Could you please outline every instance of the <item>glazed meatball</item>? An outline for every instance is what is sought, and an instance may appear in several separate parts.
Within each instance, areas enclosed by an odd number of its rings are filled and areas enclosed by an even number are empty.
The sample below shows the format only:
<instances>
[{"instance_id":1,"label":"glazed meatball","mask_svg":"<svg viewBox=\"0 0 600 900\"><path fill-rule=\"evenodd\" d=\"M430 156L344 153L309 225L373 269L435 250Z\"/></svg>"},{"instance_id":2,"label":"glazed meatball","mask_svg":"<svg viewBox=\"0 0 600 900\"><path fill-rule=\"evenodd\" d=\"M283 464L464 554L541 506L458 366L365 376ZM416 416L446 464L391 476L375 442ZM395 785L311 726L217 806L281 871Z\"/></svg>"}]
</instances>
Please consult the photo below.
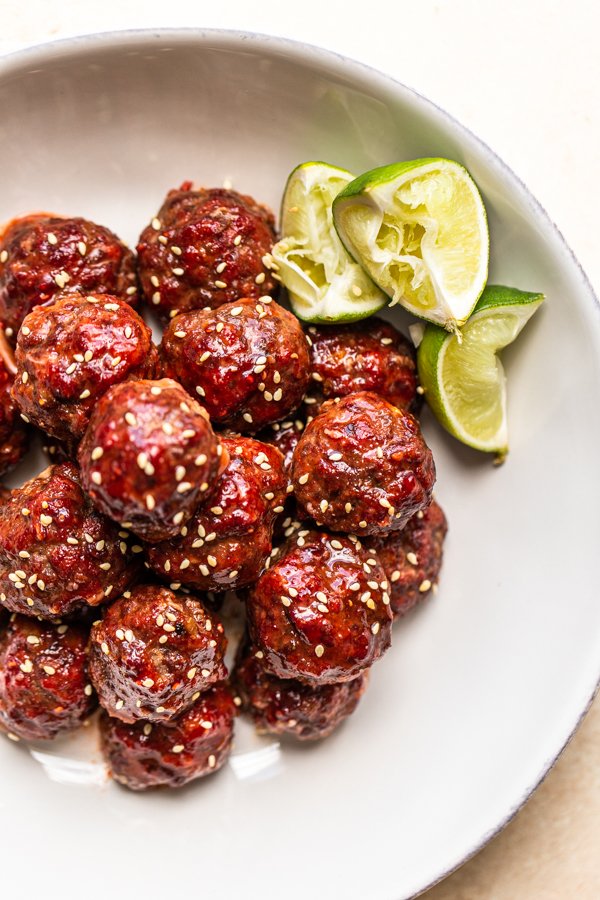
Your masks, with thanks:
<instances>
[{"instance_id":1,"label":"glazed meatball","mask_svg":"<svg viewBox=\"0 0 600 900\"><path fill-rule=\"evenodd\" d=\"M87 631L79 625L53 624L13 614L6 629L0 633L0 729L5 730L10 737L28 740L50 739L76 728L94 709L96 702L87 674Z\"/></svg>"},{"instance_id":2,"label":"glazed meatball","mask_svg":"<svg viewBox=\"0 0 600 900\"><path fill-rule=\"evenodd\" d=\"M26 453L29 443L29 432L20 415L17 407L11 396L11 389L14 377L8 370L2 359L0 359L0 476L10 470Z\"/></svg>"},{"instance_id":3,"label":"glazed meatball","mask_svg":"<svg viewBox=\"0 0 600 900\"><path fill-rule=\"evenodd\" d=\"M100 514L83 491L77 467L72 462L52 466L11 493L9 501L0 508L0 602L11 611L52 619L71 615L86 606L97 606L117 596L130 585L137 575L142 547L136 545L130 546L129 535Z\"/></svg>"},{"instance_id":4,"label":"glazed meatball","mask_svg":"<svg viewBox=\"0 0 600 900\"><path fill-rule=\"evenodd\" d=\"M82 438L93 410L100 399L112 385L130 380L155 376L158 358L150 330L136 312L122 300L107 294L63 295L50 305L36 307L25 319L18 336L16 353L17 373L11 394L27 419L48 434L62 441L77 442Z\"/></svg>"},{"instance_id":5,"label":"glazed meatball","mask_svg":"<svg viewBox=\"0 0 600 900\"><path fill-rule=\"evenodd\" d=\"M200 499L211 492L228 459L212 429L205 410L171 379L141 381L124 383L109 390L96 406L78 453L85 488L98 508L146 541L161 541L179 533L182 525L190 519Z\"/></svg>"},{"instance_id":6,"label":"glazed meatball","mask_svg":"<svg viewBox=\"0 0 600 900\"><path fill-rule=\"evenodd\" d=\"M411 414L397 408L373 393L361 392L324 405L323 410L306 428L297 445L292 463L291 476L298 505L313 519L333 530L364 535L389 532L402 529L410 517L429 504L435 479L435 468L432 455L424 440L418 423Z\"/></svg>"},{"instance_id":7,"label":"glazed meatball","mask_svg":"<svg viewBox=\"0 0 600 900\"><path fill-rule=\"evenodd\" d=\"M229 190L215 189L193 190L191 182L185 182L180 189L170 191L158 214L141 234L137 248L139 278L146 301L165 321L180 312L209 307L214 308L243 296L256 298L274 291L277 283L262 259L271 251L275 236L273 214L251 198Z\"/></svg>"},{"instance_id":8,"label":"glazed meatball","mask_svg":"<svg viewBox=\"0 0 600 900\"><path fill-rule=\"evenodd\" d=\"M392 611L396 617L403 615L428 595L437 582L442 563L443 545L447 529L446 517L435 499L428 508L419 512L410 519L402 531L370 540L369 544L375 551L383 566L391 586L390 593Z\"/></svg>"},{"instance_id":9,"label":"glazed meatball","mask_svg":"<svg viewBox=\"0 0 600 900\"><path fill-rule=\"evenodd\" d=\"M92 292L111 293L134 304L136 300L136 280L133 254L109 229L82 218L67 218L45 215L31 215L12 221L0 238L0 320L9 339L14 341L25 317L37 305L47 303L59 291L88 293Z\"/></svg>"},{"instance_id":10,"label":"glazed meatball","mask_svg":"<svg viewBox=\"0 0 600 900\"><path fill-rule=\"evenodd\" d=\"M351 680L332 684L308 684L292 679L282 679L267 672L260 656L260 651L248 644L240 645L233 674L234 684L243 704L243 709L251 714L259 732L293 736L300 740L315 740L327 737L355 710L366 687L368 673L364 673Z\"/></svg>"},{"instance_id":11,"label":"glazed meatball","mask_svg":"<svg viewBox=\"0 0 600 900\"><path fill-rule=\"evenodd\" d=\"M156 724L140 721L128 725L103 713L100 720L100 729L102 748L115 780L133 790L142 790L160 786L179 787L193 780L213 773L223 766L229 754L233 736L233 724L236 711L230 690L224 685L219 685L202 693L194 705L170 722Z\"/></svg>"},{"instance_id":12,"label":"glazed meatball","mask_svg":"<svg viewBox=\"0 0 600 900\"><path fill-rule=\"evenodd\" d=\"M320 403L324 400L342 397L360 391L372 391L399 408L414 412L417 406L417 394L418 380L415 351L411 343L392 325L377 318L373 317L358 323L334 326L308 327L313 385L311 392Z\"/></svg>"},{"instance_id":13,"label":"glazed meatball","mask_svg":"<svg viewBox=\"0 0 600 900\"><path fill-rule=\"evenodd\" d=\"M204 690L227 676L224 660L226 641L222 624L205 607L199 599L177 594L159 585L144 585L134 589L129 596L121 598L108 607L102 620L93 624L90 636L90 674L101 704L111 715L125 722L136 722L139 718L159 723L172 719L193 704Z\"/></svg>"},{"instance_id":14,"label":"glazed meatball","mask_svg":"<svg viewBox=\"0 0 600 900\"><path fill-rule=\"evenodd\" d=\"M271 553L274 517L283 510L287 482L280 453L274 448L250 438L238 437L221 440L230 460L219 481L215 492L197 508L191 520L178 538L148 548L148 563L160 577L207 591L222 591L250 584L257 579Z\"/></svg>"},{"instance_id":15,"label":"glazed meatball","mask_svg":"<svg viewBox=\"0 0 600 900\"><path fill-rule=\"evenodd\" d=\"M268 568L249 592L247 608L250 637L267 670L282 678L297 678L312 683L327 684L356 678L387 650L390 644L392 618L386 575L377 557L368 555L356 537L337 536L314 530L300 529L281 547Z\"/></svg>"},{"instance_id":16,"label":"glazed meatball","mask_svg":"<svg viewBox=\"0 0 600 900\"><path fill-rule=\"evenodd\" d=\"M308 383L309 370L308 347L298 320L268 297L261 297L259 301L245 298L209 311L198 310L178 316L165 331L161 348L165 374L180 382L194 396L199 397L213 421L235 430L254 433L266 425L284 418L301 403Z\"/></svg>"}]
</instances>

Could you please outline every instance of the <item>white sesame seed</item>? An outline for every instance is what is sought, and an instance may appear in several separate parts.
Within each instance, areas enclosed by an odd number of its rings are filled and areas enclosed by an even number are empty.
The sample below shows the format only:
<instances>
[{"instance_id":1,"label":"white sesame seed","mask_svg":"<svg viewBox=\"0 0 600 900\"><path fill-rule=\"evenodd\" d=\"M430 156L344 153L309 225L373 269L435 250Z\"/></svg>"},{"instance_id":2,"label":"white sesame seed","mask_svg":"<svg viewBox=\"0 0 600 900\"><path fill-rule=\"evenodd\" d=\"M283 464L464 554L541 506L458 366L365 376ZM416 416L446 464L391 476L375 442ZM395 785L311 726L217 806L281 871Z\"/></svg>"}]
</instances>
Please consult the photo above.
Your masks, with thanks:
<instances>
[{"instance_id":1,"label":"white sesame seed","mask_svg":"<svg viewBox=\"0 0 600 900\"><path fill-rule=\"evenodd\" d=\"M421 592L425 592L431 589L431 581L428 579L424 579L419 586L419 591Z\"/></svg>"},{"instance_id":2,"label":"white sesame seed","mask_svg":"<svg viewBox=\"0 0 600 900\"><path fill-rule=\"evenodd\" d=\"M101 647L102 652L106 655L110 654L109 653L109 648L107 643L106 642L102 642Z\"/></svg>"},{"instance_id":3,"label":"white sesame seed","mask_svg":"<svg viewBox=\"0 0 600 900\"><path fill-rule=\"evenodd\" d=\"M159 231L161 228L161 224L160 220L156 217L154 217L151 222L151 225L154 230Z\"/></svg>"},{"instance_id":4,"label":"white sesame seed","mask_svg":"<svg viewBox=\"0 0 600 900\"><path fill-rule=\"evenodd\" d=\"M188 558L184 558L180 564L179 566L180 570L182 570L187 569L190 565L190 561Z\"/></svg>"},{"instance_id":5,"label":"white sesame seed","mask_svg":"<svg viewBox=\"0 0 600 900\"><path fill-rule=\"evenodd\" d=\"M115 709L119 710L123 708L124 704L124 701L121 699L115 703Z\"/></svg>"},{"instance_id":6,"label":"white sesame seed","mask_svg":"<svg viewBox=\"0 0 600 900\"><path fill-rule=\"evenodd\" d=\"M102 476L100 472L96 471L95 471L91 473L91 479L94 484L99 485L102 483Z\"/></svg>"},{"instance_id":7,"label":"white sesame seed","mask_svg":"<svg viewBox=\"0 0 600 900\"><path fill-rule=\"evenodd\" d=\"M325 651L325 649L323 645L319 644L315 647L315 654L318 658L322 657Z\"/></svg>"},{"instance_id":8,"label":"white sesame seed","mask_svg":"<svg viewBox=\"0 0 600 900\"><path fill-rule=\"evenodd\" d=\"M84 689L84 694L87 696L91 696L93 691L92 685L91 684L87 684Z\"/></svg>"},{"instance_id":9,"label":"white sesame seed","mask_svg":"<svg viewBox=\"0 0 600 900\"><path fill-rule=\"evenodd\" d=\"M149 736L152 731L152 724L149 723L145 723L143 728L143 732L145 736Z\"/></svg>"},{"instance_id":10,"label":"white sesame seed","mask_svg":"<svg viewBox=\"0 0 600 900\"><path fill-rule=\"evenodd\" d=\"M188 482L181 482L177 487L177 492L181 494L189 492L193 487L192 483Z\"/></svg>"},{"instance_id":11,"label":"white sesame seed","mask_svg":"<svg viewBox=\"0 0 600 900\"><path fill-rule=\"evenodd\" d=\"M191 680L195 677L197 671L196 667L191 667L187 672L187 677L190 681Z\"/></svg>"},{"instance_id":12,"label":"white sesame seed","mask_svg":"<svg viewBox=\"0 0 600 900\"><path fill-rule=\"evenodd\" d=\"M172 245L170 249L171 249L171 251L174 255L179 256L182 254L182 250L179 246L175 245Z\"/></svg>"},{"instance_id":13,"label":"white sesame seed","mask_svg":"<svg viewBox=\"0 0 600 900\"><path fill-rule=\"evenodd\" d=\"M103 448L98 446L93 449L91 453L91 459L92 461L96 461L102 457L104 452Z\"/></svg>"},{"instance_id":14,"label":"white sesame seed","mask_svg":"<svg viewBox=\"0 0 600 900\"><path fill-rule=\"evenodd\" d=\"M322 513L325 513L329 506L328 500L324 499L320 501L320 508Z\"/></svg>"},{"instance_id":15,"label":"white sesame seed","mask_svg":"<svg viewBox=\"0 0 600 900\"><path fill-rule=\"evenodd\" d=\"M33 671L33 665L30 659L26 659L24 663L20 664L19 668L23 673L28 674Z\"/></svg>"},{"instance_id":16,"label":"white sesame seed","mask_svg":"<svg viewBox=\"0 0 600 900\"><path fill-rule=\"evenodd\" d=\"M41 514L40 519L41 524L45 526L49 526L52 522L53 520L52 516L44 514Z\"/></svg>"},{"instance_id":17,"label":"white sesame seed","mask_svg":"<svg viewBox=\"0 0 600 900\"><path fill-rule=\"evenodd\" d=\"M153 687L155 682L152 678L147 678L142 681L142 685L147 688L149 688Z\"/></svg>"},{"instance_id":18,"label":"white sesame seed","mask_svg":"<svg viewBox=\"0 0 600 900\"><path fill-rule=\"evenodd\" d=\"M418 565L418 560L417 555L413 552L407 552L406 554L406 558L409 563L414 566Z\"/></svg>"},{"instance_id":19,"label":"white sesame seed","mask_svg":"<svg viewBox=\"0 0 600 900\"><path fill-rule=\"evenodd\" d=\"M377 635L380 629L380 626L378 622L375 622L371 627L371 631L373 635Z\"/></svg>"},{"instance_id":20,"label":"white sesame seed","mask_svg":"<svg viewBox=\"0 0 600 900\"><path fill-rule=\"evenodd\" d=\"M147 494L145 500L146 506L149 511L152 511L155 507L156 504L155 499L152 494Z\"/></svg>"},{"instance_id":21,"label":"white sesame seed","mask_svg":"<svg viewBox=\"0 0 600 900\"><path fill-rule=\"evenodd\" d=\"M239 306L234 308L230 311L230 315L234 316L235 317L240 315L243 311L243 307Z\"/></svg>"},{"instance_id":22,"label":"white sesame seed","mask_svg":"<svg viewBox=\"0 0 600 900\"><path fill-rule=\"evenodd\" d=\"M264 272L258 274L255 278L255 283L259 285L264 283L266 276Z\"/></svg>"},{"instance_id":23,"label":"white sesame seed","mask_svg":"<svg viewBox=\"0 0 600 900\"><path fill-rule=\"evenodd\" d=\"M227 283L221 280L216 280L215 282L215 286L220 289L224 289L227 288Z\"/></svg>"},{"instance_id":24,"label":"white sesame seed","mask_svg":"<svg viewBox=\"0 0 600 900\"><path fill-rule=\"evenodd\" d=\"M160 292L159 291L155 291L152 295L152 303L157 306L160 302L161 298Z\"/></svg>"}]
</instances>

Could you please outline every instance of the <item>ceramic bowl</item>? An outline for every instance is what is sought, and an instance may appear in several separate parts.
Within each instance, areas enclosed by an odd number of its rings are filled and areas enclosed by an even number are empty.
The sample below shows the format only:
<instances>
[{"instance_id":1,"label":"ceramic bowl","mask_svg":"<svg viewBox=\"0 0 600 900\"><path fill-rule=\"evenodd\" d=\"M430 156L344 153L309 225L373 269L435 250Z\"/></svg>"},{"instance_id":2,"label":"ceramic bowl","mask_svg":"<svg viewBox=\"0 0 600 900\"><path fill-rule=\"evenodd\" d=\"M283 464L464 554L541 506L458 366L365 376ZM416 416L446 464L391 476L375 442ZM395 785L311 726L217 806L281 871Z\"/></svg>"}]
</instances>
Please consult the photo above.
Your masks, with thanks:
<instances>
[{"instance_id":1,"label":"ceramic bowl","mask_svg":"<svg viewBox=\"0 0 600 900\"><path fill-rule=\"evenodd\" d=\"M500 469L454 442L426 414L423 424L438 465L437 495L451 523L439 594L395 627L392 650L374 669L368 693L353 718L320 746L302 747L255 736L250 725L239 724L232 761L217 776L178 792L134 795L106 780L92 725L78 739L30 747L0 741L0 846L7 861L1 878L9 895L79 897L83 885L88 900L117 896L206 896L213 900L324 897L348 900L398 900L414 896L472 854L511 817L538 784L572 733L594 694L600 670L600 607L595 584L600 543L598 453L600 442L600 318L597 300L577 262L540 206L494 153L443 111L392 79L337 55L284 40L239 33L166 30L91 36L31 49L0 60L0 221L35 209L87 216L112 228L133 244L168 189L188 179L210 186L230 179L234 187L278 208L287 173L301 160L324 159L358 173L379 164L422 156L448 156L466 165L482 190L491 225L491 280L545 293L548 301L505 358L509 381L510 457ZM13 482L33 472L32 464L14 474Z\"/></svg>"}]
</instances>

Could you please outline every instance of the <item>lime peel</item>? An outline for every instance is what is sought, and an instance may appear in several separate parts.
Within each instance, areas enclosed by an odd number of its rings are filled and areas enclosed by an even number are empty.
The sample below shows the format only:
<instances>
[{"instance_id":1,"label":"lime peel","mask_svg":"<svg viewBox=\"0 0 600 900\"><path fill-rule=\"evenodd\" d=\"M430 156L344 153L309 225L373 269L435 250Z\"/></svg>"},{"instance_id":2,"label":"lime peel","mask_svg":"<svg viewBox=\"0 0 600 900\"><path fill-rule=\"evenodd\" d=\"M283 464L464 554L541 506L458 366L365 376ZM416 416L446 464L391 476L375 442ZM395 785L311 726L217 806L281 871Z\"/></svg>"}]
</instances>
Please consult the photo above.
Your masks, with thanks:
<instances>
[{"instance_id":1,"label":"lime peel","mask_svg":"<svg viewBox=\"0 0 600 900\"><path fill-rule=\"evenodd\" d=\"M506 396L506 378L498 353L515 339L544 300L544 295L491 284L484 291L472 315L462 331L462 343L453 335L436 326L428 325L419 346L417 356L420 379L425 391L428 402L438 421L456 438L467 445L484 452L494 452L502 462L508 451Z\"/></svg>"},{"instance_id":2,"label":"lime peel","mask_svg":"<svg viewBox=\"0 0 600 900\"><path fill-rule=\"evenodd\" d=\"M281 218L282 239L272 248L271 257L279 278L287 289L294 312L302 320L316 323L351 322L367 317L386 304L387 296L375 285L364 271L349 255L338 237L333 224L332 203L337 193L354 179L351 173L323 162L314 161L302 164L294 169L288 178L282 203Z\"/></svg>"},{"instance_id":3,"label":"lime peel","mask_svg":"<svg viewBox=\"0 0 600 900\"><path fill-rule=\"evenodd\" d=\"M425 158L379 167L358 177L340 192L333 203L334 224L347 250L391 299L391 305L399 303L418 317L435 323L455 333L468 318L488 279L489 238L485 208L478 190L469 173L455 161L437 158Z\"/></svg>"}]
</instances>

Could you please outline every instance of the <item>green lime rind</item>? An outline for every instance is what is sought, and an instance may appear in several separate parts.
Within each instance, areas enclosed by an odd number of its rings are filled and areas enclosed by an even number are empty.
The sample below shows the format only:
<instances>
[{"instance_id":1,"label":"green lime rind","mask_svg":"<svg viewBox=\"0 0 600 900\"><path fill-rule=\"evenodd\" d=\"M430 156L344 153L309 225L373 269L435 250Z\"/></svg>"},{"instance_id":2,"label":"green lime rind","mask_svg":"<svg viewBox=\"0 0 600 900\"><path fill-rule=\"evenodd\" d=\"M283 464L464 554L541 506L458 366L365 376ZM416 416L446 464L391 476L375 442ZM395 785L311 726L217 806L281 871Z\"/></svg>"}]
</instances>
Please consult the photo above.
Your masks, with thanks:
<instances>
[{"instance_id":1,"label":"green lime rind","mask_svg":"<svg viewBox=\"0 0 600 900\"><path fill-rule=\"evenodd\" d=\"M455 161L441 158L421 158L378 167L359 176L341 190L333 202L333 220L341 241L352 258L362 266L371 278L395 303L399 303L418 318L455 332L467 321L487 281L489 254L489 235L485 208L477 186L465 168Z\"/></svg>"},{"instance_id":2,"label":"green lime rind","mask_svg":"<svg viewBox=\"0 0 600 900\"><path fill-rule=\"evenodd\" d=\"M508 432L506 410L506 378L498 355L504 347L513 342L544 300L544 294L498 285L489 285L485 289L461 335L453 335L434 325L426 326L417 354L419 376L429 405L441 425L453 436L466 445L483 452L493 453L503 459L508 452ZM479 333L485 336L485 342L476 340Z\"/></svg>"},{"instance_id":3,"label":"green lime rind","mask_svg":"<svg viewBox=\"0 0 600 900\"><path fill-rule=\"evenodd\" d=\"M355 177L348 171L321 161L309 161L299 165L289 175L283 197L281 211L281 239L274 246L271 256L279 278L287 290L293 311L303 321L318 324L347 323L366 318L386 305L387 297L372 281L367 274L347 253L333 226L331 204L340 189Z\"/></svg>"}]
</instances>

